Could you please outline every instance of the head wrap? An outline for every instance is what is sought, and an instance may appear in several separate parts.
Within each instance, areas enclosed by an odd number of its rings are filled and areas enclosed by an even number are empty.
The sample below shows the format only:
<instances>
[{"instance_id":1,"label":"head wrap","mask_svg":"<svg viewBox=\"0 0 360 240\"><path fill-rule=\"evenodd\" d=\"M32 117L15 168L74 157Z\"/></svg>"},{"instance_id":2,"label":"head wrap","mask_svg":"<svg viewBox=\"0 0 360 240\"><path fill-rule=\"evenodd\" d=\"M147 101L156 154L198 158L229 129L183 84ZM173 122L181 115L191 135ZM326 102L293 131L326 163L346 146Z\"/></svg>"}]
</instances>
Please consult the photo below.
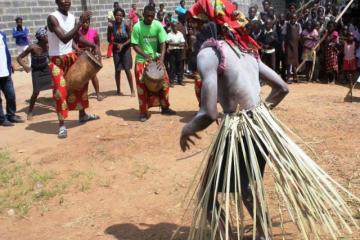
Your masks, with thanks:
<instances>
[{"instance_id":1,"label":"head wrap","mask_svg":"<svg viewBox=\"0 0 360 240\"><path fill-rule=\"evenodd\" d=\"M44 27L39 28L36 32L35 37L39 40L44 37L47 36L47 29Z\"/></svg>"},{"instance_id":2,"label":"head wrap","mask_svg":"<svg viewBox=\"0 0 360 240\"><path fill-rule=\"evenodd\" d=\"M247 33L245 27L247 23L245 16L241 12L237 10L232 2L228 0L218 0L214 1L210 0L198 0L189 8L188 14L190 17L204 21L211 21L225 30L220 33L226 41L231 45L237 45L242 51L251 53L257 57L260 47L255 40L250 37Z\"/></svg>"}]
</instances>

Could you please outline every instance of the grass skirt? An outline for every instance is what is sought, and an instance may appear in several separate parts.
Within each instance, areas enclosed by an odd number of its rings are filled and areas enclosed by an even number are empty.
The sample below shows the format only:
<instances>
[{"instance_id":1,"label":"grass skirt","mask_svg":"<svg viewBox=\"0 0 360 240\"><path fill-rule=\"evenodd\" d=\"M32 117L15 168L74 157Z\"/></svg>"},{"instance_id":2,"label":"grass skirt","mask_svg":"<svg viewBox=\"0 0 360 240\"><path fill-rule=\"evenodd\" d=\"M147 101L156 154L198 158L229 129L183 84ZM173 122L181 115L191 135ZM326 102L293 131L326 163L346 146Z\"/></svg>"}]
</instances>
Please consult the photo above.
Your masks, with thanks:
<instances>
[{"instance_id":1,"label":"grass skirt","mask_svg":"<svg viewBox=\"0 0 360 240\"><path fill-rule=\"evenodd\" d=\"M292 221L296 224L304 239L319 239L324 234L336 239L343 234L343 231L351 233L350 225L356 226L349 207L338 192L340 192L359 200L329 176L302 150L291 140L285 132L285 128L263 103L249 111L239 111L234 114L228 114L224 116L214 139L206 156L204 164L206 165L197 188L196 205L193 215L193 220L188 240L197 240L229 239L230 234L236 239L243 239L244 220L243 187L241 174L247 172L248 190L253 197L253 225L262 227L267 239L272 239L272 226L268 206L268 202L262 176L261 161L265 160L270 170L275 183L278 200L285 205ZM224 235L219 232L219 228L223 229ZM253 236L257 233L254 227ZM240 167L246 167L245 171Z\"/></svg>"}]
</instances>

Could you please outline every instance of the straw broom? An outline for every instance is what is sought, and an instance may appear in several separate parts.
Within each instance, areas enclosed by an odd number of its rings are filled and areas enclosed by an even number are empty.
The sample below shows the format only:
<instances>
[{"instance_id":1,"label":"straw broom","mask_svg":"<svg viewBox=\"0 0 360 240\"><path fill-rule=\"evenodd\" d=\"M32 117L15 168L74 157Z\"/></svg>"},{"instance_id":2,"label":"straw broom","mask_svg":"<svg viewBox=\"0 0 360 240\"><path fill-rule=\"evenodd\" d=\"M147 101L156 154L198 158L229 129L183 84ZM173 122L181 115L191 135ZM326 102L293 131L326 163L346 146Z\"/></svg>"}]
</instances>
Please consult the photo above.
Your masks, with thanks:
<instances>
[{"instance_id":1,"label":"straw broom","mask_svg":"<svg viewBox=\"0 0 360 240\"><path fill-rule=\"evenodd\" d=\"M235 235L235 239L243 239L244 213L242 199L240 168L239 162L243 160L249 181L249 186L253 199L253 240L256 236L256 226L261 227L267 240L273 237L272 231L271 218L269 213L266 194L256 152L257 148L268 164L273 177L278 198L286 207L290 217L298 228L304 239L320 239L321 234L325 234L336 240L344 231L351 234L351 226L358 226L353 218L349 207L338 192L339 191L358 202L359 200L329 176L288 137L281 122L269 111L265 105L260 105L251 111L252 117L248 116L246 112L239 112L235 115L226 115L220 125L219 129L207 155L208 162L198 188L197 203L193 216L193 221L188 240L213 240L217 238L226 240ZM222 201L218 203L219 197L216 189L221 189L222 195ZM235 194L231 190L231 185L235 185ZM220 177L224 178L220 186ZM232 222L230 221L231 216L235 216ZM220 174L223 169L224 175ZM233 211L230 206L234 206Z\"/></svg>"}]
</instances>

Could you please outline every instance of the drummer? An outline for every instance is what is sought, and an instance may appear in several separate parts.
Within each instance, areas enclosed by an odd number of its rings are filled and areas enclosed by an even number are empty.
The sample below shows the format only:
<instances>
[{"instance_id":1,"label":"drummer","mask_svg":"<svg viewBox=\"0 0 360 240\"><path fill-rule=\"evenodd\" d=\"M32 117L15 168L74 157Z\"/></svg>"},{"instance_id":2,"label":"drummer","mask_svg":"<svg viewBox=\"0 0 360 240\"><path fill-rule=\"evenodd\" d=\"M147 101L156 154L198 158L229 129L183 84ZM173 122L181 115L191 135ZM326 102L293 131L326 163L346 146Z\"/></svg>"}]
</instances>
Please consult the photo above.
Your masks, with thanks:
<instances>
[{"instance_id":1,"label":"drummer","mask_svg":"<svg viewBox=\"0 0 360 240\"><path fill-rule=\"evenodd\" d=\"M144 9L143 14L144 20L140 21L134 25L131 38L131 42L134 49L137 54L135 60L135 74L138 97L140 114L140 121L145 122L150 116L148 109L155 106L161 106L161 114L168 115L174 115L177 113L168 107L170 106L169 99L169 78L164 67L165 45L166 45L167 35L162 25L159 21L155 20L155 7L148 5ZM165 72L164 77L164 86L159 93L155 94L149 91L145 85L142 77L144 70L148 63L153 61L158 61L159 67L163 68ZM157 52L159 48L160 52Z\"/></svg>"},{"instance_id":2,"label":"drummer","mask_svg":"<svg viewBox=\"0 0 360 240\"><path fill-rule=\"evenodd\" d=\"M68 116L68 110L79 110L79 121L82 123L93 120L100 119L97 115L85 113L85 109L89 107L88 94L88 83L80 91L68 91L66 82L64 76L75 61L76 61L77 57L72 48L72 43L74 38L79 40L83 45L88 46L97 50L98 46L87 41L80 37L78 33L84 20L89 18L91 14L90 12L84 12L77 23L76 23L74 15L68 12L71 6L71 1L57 0L55 1L59 9L52 13L47 17L48 33L49 53L50 61L49 68L52 75L53 85L53 95L56 105L56 111L58 115L59 123L59 127L58 138L67 138L67 130L64 121Z\"/></svg>"}]
</instances>

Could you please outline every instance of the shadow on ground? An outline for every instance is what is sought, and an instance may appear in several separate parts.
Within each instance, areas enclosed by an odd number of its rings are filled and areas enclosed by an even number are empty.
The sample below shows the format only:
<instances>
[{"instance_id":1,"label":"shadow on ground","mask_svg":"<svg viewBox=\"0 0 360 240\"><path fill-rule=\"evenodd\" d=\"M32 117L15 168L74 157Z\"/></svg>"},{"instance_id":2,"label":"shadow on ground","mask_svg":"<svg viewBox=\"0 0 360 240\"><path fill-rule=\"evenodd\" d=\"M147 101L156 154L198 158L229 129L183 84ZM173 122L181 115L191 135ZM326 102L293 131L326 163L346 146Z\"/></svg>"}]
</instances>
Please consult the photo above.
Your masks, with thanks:
<instances>
[{"instance_id":1,"label":"shadow on ground","mask_svg":"<svg viewBox=\"0 0 360 240\"><path fill-rule=\"evenodd\" d=\"M185 123L191 122L189 121L193 118L194 118L197 112L198 111L177 111L177 116L181 117L180 118L180 122Z\"/></svg>"},{"instance_id":2,"label":"shadow on ground","mask_svg":"<svg viewBox=\"0 0 360 240\"><path fill-rule=\"evenodd\" d=\"M110 116L121 118L126 121L139 121L139 112L137 109L131 108L132 109L116 110L110 110L106 111L106 113L109 117Z\"/></svg>"},{"instance_id":3,"label":"shadow on ground","mask_svg":"<svg viewBox=\"0 0 360 240\"><path fill-rule=\"evenodd\" d=\"M41 97L37 99L37 100L34 107L34 116L39 115L47 114L48 113L55 112L54 103L52 98ZM17 111L27 113L29 108L29 106L27 106L19 110ZM29 100L25 101L29 104Z\"/></svg>"},{"instance_id":4,"label":"shadow on ground","mask_svg":"<svg viewBox=\"0 0 360 240\"><path fill-rule=\"evenodd\" d=\"M123 224L116 224L109 227L105 230L105 234L112 235L115 239L120 240L169 240L176 231L177 233L173 240L186 240L189 231L189 227L181 227L180 230L178 225L168 223L150 224L141 223L137 225L127 223Z\"/></svg>"},{"instance_id":5,"label":"shadow on ground","mask_svg":"<svg viewBox=\"0 0 360 240\"><path fill-rule=\"evenodd\" d=\"M106 115L121 118L126 121L139 121L139 110L132 108L131 109L117 110L110 110L106 111ZM189 122L195 115L198 112L194 111L177 111L176 117L177 116L181 117L180 118L180 122L185 123ZM156 111L154 107L154 111L149 111L152 115L155 114L160 114L161 112L160 110Z\"/></svg>"},{"instance_id":6,"label":"shadow on ground","mask_svg":"<svg viewBox=\"0 0 360 240\"><path fill-rule=\"evenodd\" d=\"M59 124L59 122L57 121L42 121L44 122L30 123L26 128L26 130L34 131L39 133L50 134L58 134ZM65 124L68 129L76 127L82 125L78 122L80 121L73 120L69 120L71 121L65 121Z\"/></svg>"},{"instance_id":7,"label":"shadow on ground","mask_svg":"<svg viewBox=\"0 0 360 240\"><path fill-rule=\"evenodd\" d=\"M188 236L190 229L189 227L180 227L177 225L169 223L149 224L141 223L137 225L128 223L123 224L116 224L109 227L105 230L105 234L112 235L115 239L120 240L170 240L168 239L177 240L186 240ZM244 231L245 233L244 240L252 240L252 226L246 225ZM282 234L274 234L274 239L294 239L293 234L289 233Z\"/></svg>"},{"instance_id":8,"label":"shadow on ground","mask_svg":"<svg viewBox=\"0 0 360 240\"><path fill-rule=\"evenodd\" d=\"M354 92L352 97L351 98L350 94L347 94L344 99L344 102L351 102L349 103L354 102L359 103L360 101L360 96L354 96Z\"/></svg>"},{"instance_id":9,"label":"shadow on ground","mask_svg":"<svg viewBox=\"0 0 360 240\"><path fill-rule=\"evenodd\" d=\"M118 95L116 91L117 90L111 90L107 91L101 92L99 93L106 98L107 97L117 96L118 97L131 97L131 94ZM96 97L96 95L97 94L93 93L89 96L92 96Z\"/></svg>"}]
</instances>

